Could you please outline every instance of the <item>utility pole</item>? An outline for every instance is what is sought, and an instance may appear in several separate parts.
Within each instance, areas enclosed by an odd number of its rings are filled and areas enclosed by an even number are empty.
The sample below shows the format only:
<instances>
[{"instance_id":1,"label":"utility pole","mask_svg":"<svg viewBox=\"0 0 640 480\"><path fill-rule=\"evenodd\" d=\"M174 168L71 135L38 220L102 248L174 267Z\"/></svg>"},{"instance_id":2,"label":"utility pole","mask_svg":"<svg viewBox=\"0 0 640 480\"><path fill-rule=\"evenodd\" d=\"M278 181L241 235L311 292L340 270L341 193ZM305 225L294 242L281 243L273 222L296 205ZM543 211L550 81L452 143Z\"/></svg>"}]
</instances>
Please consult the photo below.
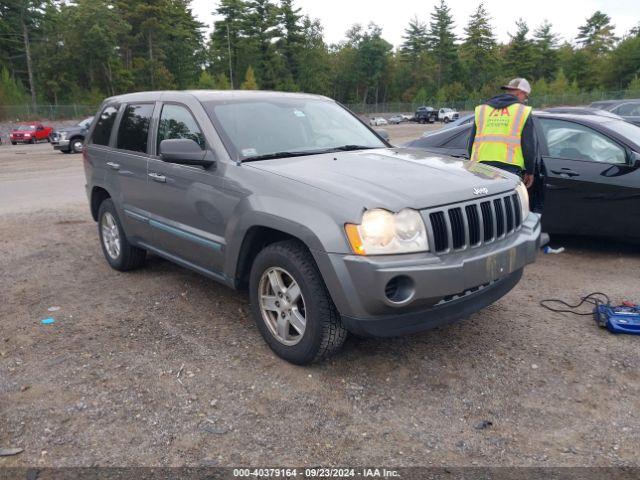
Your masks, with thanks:
<instances>
[{"instance_id":1,"label":"utility pole","mask_svg":"<svg viewBox=\"0 0 640 480\"><path fill-rule=\"evenodd\" d=\"M33 75L32 62L30 49L30 45L27 27L23 17L21 17L21 23L25 50L27 67L29 84L30 88L32 113L36 113L36 108L37 100L35 87Z\"/></svg>"},{"instance_id":2,"label":"utility pole","mask_svg":"<svg viewBox=\"0 0 640 480\"><path fill-rule=\"evenodd\" d=\"M230 36L229 25L230 24L226 23L227 31L228 48L229 68L229 72L231 88L233 89L234 88L233 75L232 64L231 51Z\"/></svg>"}]
</instances>

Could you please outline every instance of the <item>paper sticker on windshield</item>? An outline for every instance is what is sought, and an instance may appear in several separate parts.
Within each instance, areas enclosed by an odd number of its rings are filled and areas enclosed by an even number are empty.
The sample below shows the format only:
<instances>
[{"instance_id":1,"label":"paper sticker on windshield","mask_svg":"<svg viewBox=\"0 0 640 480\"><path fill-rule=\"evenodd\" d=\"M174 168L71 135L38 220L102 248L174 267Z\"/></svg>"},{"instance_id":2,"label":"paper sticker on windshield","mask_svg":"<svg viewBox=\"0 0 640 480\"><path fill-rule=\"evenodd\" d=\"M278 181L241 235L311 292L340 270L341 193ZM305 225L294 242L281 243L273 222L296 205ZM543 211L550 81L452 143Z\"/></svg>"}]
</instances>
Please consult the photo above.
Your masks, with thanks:
<instances>
[{"instance_id":1,"label":"paper sticker on windshield","mask_svg":"<svg viewBox=\"0 0 640 480\"><path fill-rule=\"evenodd\" d=\"M306 117L306 116L304 112L299 110L294 110L294 114L298 117Z\"/></svg>"},{"instance_id":2,"label":"paper sticker on windshield","mask_svg":"<svg viewBox=\"0 0 640 480\"><path fill-rule=\"evenodd\" d=\"M257 150L254 148L246 148L241 150L241 152L244 157L254 156L257 155Z\"/></svg>"}]
</instances>

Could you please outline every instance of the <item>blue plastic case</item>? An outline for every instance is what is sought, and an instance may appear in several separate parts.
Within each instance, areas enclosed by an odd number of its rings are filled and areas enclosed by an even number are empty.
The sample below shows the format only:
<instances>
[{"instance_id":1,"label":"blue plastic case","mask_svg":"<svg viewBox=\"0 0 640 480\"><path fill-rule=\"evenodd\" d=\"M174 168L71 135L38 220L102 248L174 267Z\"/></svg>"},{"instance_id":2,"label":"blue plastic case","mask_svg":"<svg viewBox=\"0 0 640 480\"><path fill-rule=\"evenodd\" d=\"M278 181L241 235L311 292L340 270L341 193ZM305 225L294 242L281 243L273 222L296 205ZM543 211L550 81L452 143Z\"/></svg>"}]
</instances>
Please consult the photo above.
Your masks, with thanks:
<instances>
[{"instance_id":1,"label":"blue plastic case","mask_svg":"<svg viewBox=\"0 0 640 480\"><path fill-rule=\"evenodd\" d=\"M594 310L594 317L599 326L606 328L613 333L619 333L640 335L640 306L631 307L625 306L616 306L598 305Z\"/></svg>"}]
</instances>

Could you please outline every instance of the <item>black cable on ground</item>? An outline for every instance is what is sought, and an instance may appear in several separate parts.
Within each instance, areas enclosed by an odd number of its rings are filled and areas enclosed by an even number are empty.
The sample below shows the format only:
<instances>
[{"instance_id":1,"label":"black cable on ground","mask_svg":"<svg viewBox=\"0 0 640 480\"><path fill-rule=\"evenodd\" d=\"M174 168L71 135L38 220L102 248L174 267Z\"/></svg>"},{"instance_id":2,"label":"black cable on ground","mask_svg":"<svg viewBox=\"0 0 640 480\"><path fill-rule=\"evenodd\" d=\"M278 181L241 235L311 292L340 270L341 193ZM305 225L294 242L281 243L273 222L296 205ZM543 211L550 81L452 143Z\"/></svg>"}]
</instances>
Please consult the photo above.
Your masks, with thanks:
<instances>
[{"instance_id":1,"label":"black cable on ground","mask_svg":"<svg viewBox=\"0 0 640 480\"><path fill-rule=\"evenodd\" d=\"M560 299L544 299L539 302L541 306L553 312L564 313L571 313L577 315L593 315L593 311L585 312L579 312L575 310L586 303L597 307L602 304L610 305L610 299L605 293L599 292L592 292L581 299L579 303L575 305L571 305ZM555 308L548 305L550 302L568 307L567 309Z\"/></svg>"}]
</instances>

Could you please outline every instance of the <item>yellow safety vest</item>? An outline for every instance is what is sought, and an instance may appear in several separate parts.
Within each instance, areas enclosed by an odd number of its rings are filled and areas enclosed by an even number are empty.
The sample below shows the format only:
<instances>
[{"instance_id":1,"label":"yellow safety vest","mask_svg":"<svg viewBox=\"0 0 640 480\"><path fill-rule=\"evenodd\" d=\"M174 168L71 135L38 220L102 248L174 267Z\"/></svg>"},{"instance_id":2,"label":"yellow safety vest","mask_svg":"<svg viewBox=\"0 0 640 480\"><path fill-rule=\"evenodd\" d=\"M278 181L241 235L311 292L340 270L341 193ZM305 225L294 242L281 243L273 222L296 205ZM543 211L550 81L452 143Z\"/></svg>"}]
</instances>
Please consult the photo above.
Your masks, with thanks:
<instances>
[{"instance_id":1,"label":"yellow safety vest","mask_svg":"<svg viewBox=\"0 0 640 480\"><path fill-rule=\"evenodd\" d=\"M500 162L526 169L521 146L521 138L525 123L532 109L519 103L515 103L503 108L494 108L485 104L476 107L475 114L476 135L473 143L471 160L476 162L491 161Z\"/></svg>"}]
</instances>

